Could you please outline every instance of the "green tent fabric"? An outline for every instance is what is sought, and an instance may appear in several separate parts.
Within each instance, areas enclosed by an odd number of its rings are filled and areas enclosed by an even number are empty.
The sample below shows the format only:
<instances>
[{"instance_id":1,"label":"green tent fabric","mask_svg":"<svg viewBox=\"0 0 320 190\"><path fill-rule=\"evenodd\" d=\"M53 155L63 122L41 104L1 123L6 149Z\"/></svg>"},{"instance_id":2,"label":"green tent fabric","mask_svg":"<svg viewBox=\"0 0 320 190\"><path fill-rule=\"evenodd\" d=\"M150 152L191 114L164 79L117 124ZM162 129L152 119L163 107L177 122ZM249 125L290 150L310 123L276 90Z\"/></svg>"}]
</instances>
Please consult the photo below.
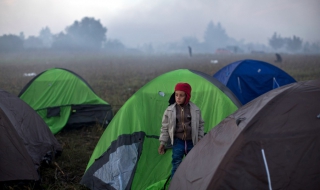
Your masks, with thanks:
<instances>
[{"instance_id":1,"label":"green tent fabric","mask_svg":"<svg viewBox=\"0 0 320 190\"><path fill-rule=\"evenodd\" d=\"M112 119L112 110L110 105L96 95L90 86L85 80L75 73L66 69L58 68L52 68L41 73L31 80L23 89L18 96L33 108L42 117L54 135L66 126L70 127L76 127L98 123L105 125Z\"/></svg>"},{"instance_id":2,"label":"green tent fabric","mask_svg":"<svg viewBox=\"0 0 320 190\"><path fill-rule=\"evenodd\" d=\"M193 71L186 69L179 69L164 74L154 79L145 85L132 96L126 102L117 113L101 137L95 149L87 166L86 171L80 183L92 189L129 189L136 190L161 188L170 174L171 168L171 149L167 148L167 153L163 155L159 155L157 151L159 146L159 137L163 113L168 105L168 101L174 91L175 84L179 82L188 82L192 87L192 94L191 101L198 105L201 110L203 118L205 122L205 132L207 132L213 127L226 117L238 109L242 105L227 87L214 78L198 71Z\"/></svg>"}]
</instances>

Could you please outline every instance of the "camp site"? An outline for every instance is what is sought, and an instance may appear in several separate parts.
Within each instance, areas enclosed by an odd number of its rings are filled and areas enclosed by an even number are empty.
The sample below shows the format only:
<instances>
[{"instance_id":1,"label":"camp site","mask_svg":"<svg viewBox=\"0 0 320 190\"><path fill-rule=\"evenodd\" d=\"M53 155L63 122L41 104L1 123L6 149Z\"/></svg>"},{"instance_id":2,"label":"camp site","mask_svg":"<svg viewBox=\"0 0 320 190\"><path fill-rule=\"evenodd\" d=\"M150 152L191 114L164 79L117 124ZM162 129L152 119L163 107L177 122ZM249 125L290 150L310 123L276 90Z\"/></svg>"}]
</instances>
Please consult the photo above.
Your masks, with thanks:
<instances>
[{"instance_id":1,"label":"camp site","mask_svg":"<svg viewBox=\"0 0 320 190\"><path fill-rule=\"evenodd\" d=\"M168 100L173 92L174 83L182 80L190 83L195 93L191 100L197 102L203 111L206 135L200 145L211 142L213 148L222 152L209 151L203 159L203 165L198 168L207 168L205 161L217 159L210 170L201 172L195 169L193 175L184 170L184 161L189 162L201 155L206 149L196 149L187 156L177 171L177 182L173 177L170 188L174 189L186 180L191 181L204 175L212 177L200 181L203 186L196 183L188 184L208 188L228 188L227 184L236 186L242 178L226 173L220 174L222 168L247 173L243 169L261 167L259 175L263 176L262 184L268 189L270 185L275 188L283 186L276 177L282 178L287 174L277 172L277 176L272 175L277 169L270 156L277 157L279 164L283 164L285 159L293 153L312 155L309 159L317 159L319 155L312 151L319 145L318 141L313 141L317 136L309 138L297 134L309 134L297 126L289 132L285 119L292 116L292 125L297 123L300 127L310 122L310 130L320 122L319 99L305 93L319 89L319 82L309 82L320 78L319 55L284 55L281 63L274 62L274 54L204 55L194 55L191 59L188 55L120 56L111 56L99 53L81 54L48 53L38 54L34 52L19 55L11 54L2 55L0 61L0 77L1 101L4 95L13 99L1 103L1 115L1 125L6 122L15 138L19 136L19 132L14 132L13 126L22 125L11 119L17 119L3 105L19 107L20 111L35 110L29 112L37 123L47 127L38 129L42 133L51 131L49 135L57 150L63 150L48 163L39 164L38 174L34 172L22 182L18 182L21 176L14 179L6 178L11 183L1 182L3 188L32 189L39 187L46 189L95 189L95 185L100 184L107 189L161 189L166 181L170 171L170 148L167 155L158 155L157 150L159 133L163 111L168 104ZM231 63L247 59L262 61L280 69L297 81L271 90L245 104L241 103L230 89L212 76ZM62 114L67 109L72 117L72 110L82 110L78 107L89 107L101 113L111 109L112 115L106 125L104 119L81 125L74 123ZM314 186L319 184L300 177L320 170L318 166L306 165L308 157L296 157L286 172L297 173L291 178L298 179L300 185L309 182ZM136 163L129 166L125 159L119 162L121 167L128 171L122 181L105 178L98 174L102 172L112 176L106 168L113 165L115 150L124 158L137 158ZM266 144L249 143L250 147L257 147L256 157L263 158L261 148L265 151L266 160L269 167L270 181L267 176L263 160L258 164L244 158L251 149L246 146L251 138ZM72 85L66 87L59 85L55 87L56 91L50 92L41 83L53 84L53 80L60 85L63 78L72 79ZM59 115L64 119L47 121L40 116L54 112L57 106ZM220 148L213 138L217 135L214 131L221 131L221 137L225 146ZM269 150L279 142L287 147L284 153L281 149ZM305 144L299 145L299 140L291 141L288 136L306 139ZM21 146L25 155L30 155L30 151L35 149ZM53 131L50 122L64 124ZM289 111L299 101L306 103L297 104L299 112ZM126 153L125 148L136 151L136 155ZM81 104L75 102L86 102L82 94L90 99L89 103ZM66 100L71 101L63 106L53 103L60 103ZM243 180L254 180L249 176L242 175ZM25 163L35 162L31 155ZM244 150L237 158L237 148ZM230 131L222 130L225 125L230 126ZM46 72L53 72L52 76L44 77ZM241 141L236 135L247 136ZM38 90L36 83L40 78L41 82ZM299 158L304 159L303 164L299 165ZM33 181L41 179L39 184L35 185ZM5 140L9 142L18 144L22 142ZM21 156L13 156L17 160L22 160ZM301 147L299 151L294 149L295 145ZM21 112L22 117L32 118ZM26 96L28 91L36 94ZM211 60L219 60L214 65ZM39 158L36 162L46 162ZM224 137L232 136L226 141ZM97 109L92 105L100 105ZM294 183L286 181L294 187ZM223 160L223 155L229 159ZM272 124L272 131L268 130ZM247 127L251 122L253 126ZM272 79L270 85L274 84ZM214 176L219 174L220 178ZM246 162L241 161L242 157Z\"/></svg>"},{"instance_id":2,"label":"camp site","mask_svg":"<svg viewBox=\"0 0 320 190\"><path fill-rule=\"evenodd\" d=\"M313 80L293 83L277 89L268 92L262 95L240 108L235 112L226 118L199 142L188 155L179 167L170 184L170 189L285 189L319 189L319 179L317 162L319 154L317 148L320 144L318 139L320 114L318 114L320 103L315 96L320 96L320 80ZM197 164L193 164L194 160L200 160L201 158L202 162Z\"/></svg>"}]
</instances>

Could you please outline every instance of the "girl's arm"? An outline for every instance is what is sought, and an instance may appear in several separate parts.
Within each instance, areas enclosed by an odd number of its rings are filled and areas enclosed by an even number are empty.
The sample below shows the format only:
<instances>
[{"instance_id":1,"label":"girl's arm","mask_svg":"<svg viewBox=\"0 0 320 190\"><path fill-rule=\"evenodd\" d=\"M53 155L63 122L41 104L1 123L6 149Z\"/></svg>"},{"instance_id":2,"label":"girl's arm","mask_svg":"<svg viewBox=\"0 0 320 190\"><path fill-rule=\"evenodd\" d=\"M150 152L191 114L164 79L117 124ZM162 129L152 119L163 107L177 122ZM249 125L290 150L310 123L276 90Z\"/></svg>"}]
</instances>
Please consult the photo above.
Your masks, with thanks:
<instances>
[{"instance_id":1,"label":"girl's arm","mask_svg":"<svg viewBox=\"0 0 320 190\"><path fill-rule=\"evenodd\" d=\"M199 122L198 137L198 141L202 139L204 135L204 119L203 121L201 114L201 110L200 112Z\"/></svg>"},{"instance_id":2,"label":"girl's arm","mask_svg":"<svg viewBox=\"0 0 320 190\"><path fill-rule=\"evenodd\" d=\"M168 127L169 129L169 121L167 109L164 113L162 120L162 124L160 136L159 138L160 144L165 145L169 138Z\"/></svg>"}]
</instances>

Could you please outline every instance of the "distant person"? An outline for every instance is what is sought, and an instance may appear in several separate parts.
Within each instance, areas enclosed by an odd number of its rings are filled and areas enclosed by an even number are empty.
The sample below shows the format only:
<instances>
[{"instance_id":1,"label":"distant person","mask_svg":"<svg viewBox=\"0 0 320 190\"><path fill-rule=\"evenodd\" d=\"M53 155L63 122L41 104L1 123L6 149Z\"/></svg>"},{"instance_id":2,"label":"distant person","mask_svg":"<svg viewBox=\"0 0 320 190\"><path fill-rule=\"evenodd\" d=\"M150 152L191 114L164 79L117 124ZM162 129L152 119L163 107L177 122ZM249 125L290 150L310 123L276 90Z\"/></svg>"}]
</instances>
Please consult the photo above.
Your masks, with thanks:
<instances>
[{"instance_id":1,"label":"distant person","mask_svg":"<svg viewBox=\"0 0 320 190\"><path fill-rule=\"evenodd\" d=\"M189 56L192 57L192 48L189 46L188 45Z\"/></svg>"},{"instance_id":2,"label":"distant person","mask_svg":"<svg viewBox=\"0 0 320 190\"><path fill-rule=\"evenodd\" d=\"M282 56L281 58L280 54L276 53L275 56L276 54L276 58L275 62L281 63L282 61Z\"/></svg>"},{"instance_id":3,"label":"distant person","mask_svg":"<svg viewBox=\"0 0 320 190\"><path fill-rule=\"evenodd\" d=\"M171 179L175 172L182 161L183 157L188 154L188 153L204 135L204 122L202 118L200 109L193 103L189 101L191 97L191 86L187 83L179 83L175 85L174 93L170 99L169 104L163 115L162 122L161 132L159 137L160 145L158 149L159 154L165 154L165 148L166 144L169 140L172 147L172 164ZM174 94L174 100L172 99Z\"/></svg>"}]
</instances>

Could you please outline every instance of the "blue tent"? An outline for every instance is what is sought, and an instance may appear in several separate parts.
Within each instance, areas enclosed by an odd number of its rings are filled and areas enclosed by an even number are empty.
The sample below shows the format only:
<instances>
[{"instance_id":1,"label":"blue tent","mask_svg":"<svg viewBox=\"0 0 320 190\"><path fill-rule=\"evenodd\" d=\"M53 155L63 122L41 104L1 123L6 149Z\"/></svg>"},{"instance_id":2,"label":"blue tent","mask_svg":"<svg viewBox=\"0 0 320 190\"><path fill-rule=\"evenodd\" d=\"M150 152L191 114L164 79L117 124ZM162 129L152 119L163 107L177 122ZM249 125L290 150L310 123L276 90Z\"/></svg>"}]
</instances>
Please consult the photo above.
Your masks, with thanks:
<instances>
[{"instance_id":1,"label":"blue tent","mask_svg":"<svg viewBox=\"0 0 320 190\"><path fill-rule=\"evenodd\" d=\"M246 59L234 62L224 67L212 76L217 79L225 85L236 95L243 105L261 95L271 90L279 87L284 85L296 82L294 78L279 68L263 61Z\"/></svg>"}]
</instances>

